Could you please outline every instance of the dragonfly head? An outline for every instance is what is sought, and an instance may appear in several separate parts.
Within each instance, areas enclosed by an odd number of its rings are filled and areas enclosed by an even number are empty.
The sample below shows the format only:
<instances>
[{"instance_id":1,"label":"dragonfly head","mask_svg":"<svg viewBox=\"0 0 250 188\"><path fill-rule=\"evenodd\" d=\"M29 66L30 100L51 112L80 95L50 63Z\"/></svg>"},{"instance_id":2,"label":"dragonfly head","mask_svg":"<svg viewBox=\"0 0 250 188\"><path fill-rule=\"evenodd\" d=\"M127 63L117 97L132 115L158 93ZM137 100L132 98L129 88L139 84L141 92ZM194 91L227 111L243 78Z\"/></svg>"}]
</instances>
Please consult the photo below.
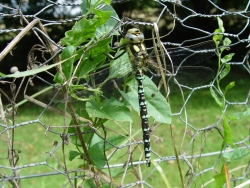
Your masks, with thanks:
<instances>
[{"instance_id":1,"label":"dragonfly head","mask_svg":"<svg viewBox=\"0 0 250 188\"><path fill-rule=\"evenodd\" d=\"M144 40L144 35L140 30L136 28L131 28L133 29L129 29L126 34L125 37L126 40L131 43L142 43Z\"/></svg>"}]
</instances>

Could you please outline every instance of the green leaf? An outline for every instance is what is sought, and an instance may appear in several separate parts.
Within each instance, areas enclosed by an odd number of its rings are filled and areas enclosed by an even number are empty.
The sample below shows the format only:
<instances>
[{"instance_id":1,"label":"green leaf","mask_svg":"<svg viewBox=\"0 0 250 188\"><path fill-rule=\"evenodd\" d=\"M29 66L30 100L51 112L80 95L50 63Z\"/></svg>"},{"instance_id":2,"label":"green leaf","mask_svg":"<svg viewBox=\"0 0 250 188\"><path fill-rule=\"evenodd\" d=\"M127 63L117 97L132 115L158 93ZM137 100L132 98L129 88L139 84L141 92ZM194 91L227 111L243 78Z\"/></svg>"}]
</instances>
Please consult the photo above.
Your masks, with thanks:
<instances>
[{"instance_id":1,"label":"green leaf","mask_svg":"<svg viewBox=\"0 0 250 188\"><path fill-rule=\"evenodd\" d=\"M223 103L222 99L218 97L218 96L215 92L213 88L211 86L210 91L210 92L212 96L215 100L217 104L221 107L223 107Z\"/></svg>"},{"instance_id":2,"label":"green leaf","mask_svg":"<svg viewBox=\"0 0 250 188\"><path fill-rule=\"evenodd\" d=\"M76 73L76 76L80 77L84 77L90 72L95 70L104 63L107 57L107 56L105 55L113 51L109 45L111 41L110 37L105 39L99 40L98 42L86 51L84 56L80 64ZM79 52L76 53L80 53L80 50Z\"/></svg>"},{"instance_id":3,"label":"green leaf","mask_svg":"<svg viewBox=\"0 0 250 188\"><path fill-rule=\"evenodd\" d=\"M235 82L233 82L235 81L231 82L226 86L224 94L229 90L233 88L235 86Z\"/></svg>"},{"instance_id":4,"label":"green leaf","mask_svg":"<svg viewBox=\"0 0 250 188\"><path fill-rule=\"evenodd\" d=\"M94 10L94 13L98 16L100 17L99 22L99 26L96 30L95 35L97 39L98 39L110 32L115 26L118 22L113 18L111 18L111 14L114 17L118 17L115 11L111 6L108 6L104 8L107 11L103 11L104 9L101 11L97 9Z\"/></svg>"},{"instance_id":5,"label":"green leaf","mask_svg":"<svg viewBox=\"0 0 250 188\"><path fill-rule=\"evenodd\" d=\"M106 11L111 11L112 13L111 17L103 24L98 27L95 34L97 38L98 38L107 34L108 33L111 35L109 36L114 35L120 35L119 33L114 31L112 32L111 32L115 27L118 23L119 17L116 12L113 8L112 6L106 6L101 10ZM113 19L116 18L118 19Z\"/></svg>"},{"instance_id":6,"label":"green leaf","mask_svg":"<svg viewBox=\"0 0 250 188\"><path fill-rule=\"evenodd\" d=\"M217 33L221 33L223 32L219 29L217 29L213 32L215 33L213 36L213 40L215 43L218 48L218 46L223 37L223 35L221 34L215 34Z\"/></svg>"},{"instance_id":7,"label":"green leaf","mask_svg":"<svg viewBox=\"0 0 250 188\"><path fill-rule=\"evenodd\" d=\"M117 136L114 136L110 137L105 140L106 144L105 142L105 149L104 146L104 141L102 140L97 141L99 142L91 142L91 147L94 147L94 145L99 144L97 145L101 148L104 148L105 151L110 151L108 150L112 149L121 143L128 138L125 137L120 135Z\"/></svg>"},{"instance_id":8,"label":"green leaf","mask_svg":"<svg viewBox=\"0 0 250 188\"><path fill-rule=\"evenodd\" d=\"M105 4L110 5L111 4L111 0L104 0Z\"/></svg>"},{"instance_id":9,"label":"green leaf","mask_svg":"<svg viewBox=\"0 0 250 188\"><path fill-rule=\"evenodd\" d=\"M170 107L166 100L159 91L151 79L150 79L145 75L144 74L143 84L145 92L146 93L144 93L147 105L148 115L149 116L153 117L157 122L170 124L172 115ZM133 109L139 113L138 94L138 88L136 79L132 79L131 82L127 83L131 90L130 92L126 93L122 91L120 91L120 92L128 103L130 104Z\"/></svg>"},{"instance_id":10,"label":"green leaf","mask_svg":"<svg viewBox=\"0 0 250 188\"><path fill-rule=\"evenodd\" d=\"M223 64L229 62L232 58L234 55L234 53L230 53L230 54L224 56L221 60L221 61Z\"/></svg>"},{"instance_id":11,"label":"green leaf","mask_svg":"<svg viewBox=\"0 0 250 188\"><path fill-rule=\"evenodd\" d=\"M122 50L121 50L117 52L115 56L115 60L113 60L110 62L109 79L113 78L117 78L124 77L130 73L132 72L132 67L130 61L129 63L129 58L127 53L123 53L125 52ZM120 58L117 58L118 57Z\"/></svg>"},{"instance_id":12,"label":"green leaf","mask_svg":"<svg viewBox=\"0 0 250 188\"><path fill-rule=\"evenodd\" d=\"M230 126L229 126L227 118L223 115L222 120L223 118L223 122L224 136L224 141L230 145L232 147L234 147L232 137L232 132Z\"/></svg>"},{"instance_id":13,"label":"green leaf","mask_svg":"<svg viewBox=\"0 0 250 188\"><path fill-rule=\"evenodd\" d=\"M74 151L70 150L69 153L69 160L72 161L74 160L72 159L74 159L78 156L83 155L77 151Z\"/></svg>"},{"instance_id":14,"label":"green leaf","mask_svg":"<svg viewBox=\"0 0 250 188\"><path fill-rule=\"evenodd\" d=\"M84 18L75 23L71 30L70 30L65 33L65 37L62 39L61 40L61 44L69 46L71 45L75 47L87 42L96 37L95 34L96 31L99 26L107 22L107 21L110 17L112 13L112 11L105 11L97 10L93 10L96 15L93 19L86 19Z\"/></svg>"},{"instance_id":15,"label":"green leaf","mask_svg":"<svg viewBox=\"0 0 250 188\"><path fill-rule=\"evenodd\" d=\"M70 78L73 70L73 64L75 60L73 59L75 58L70 58L72 56L75 54L75 47L73 46L68 46L65 48L64 49L60 55L61 60L66 60L64 64L62 64L62 72L63 72L66 79L67 81ZM70 59L68 59L69 57Z\"/></svg>"},{"instance_id":16,"label":"green leaf","mask_svg":"<svg viewBox=\"0 0 250 188\"><path fill-rule=\"evenodd\" d=\"M101 118L108 119L108 115L103 111L101 109L98 105L96 101L95 100L91 100L87 102L86 105L86 110L88 113L90 117L96 117Z\"/></svg>"},{"instance_id":17,"label":"green leaf","mask_svg":"<svg viewBox=\"0 0 250 188\"><path fill-rule=\"evenodd\" d=\"M17 72L13 74L7 75L6 75L3 77L10 78L18 78L23 77L30 76L46 71L56 66L58 66L58 65L63 63L67 60L69 59L67 59L62 61L61 61L57 63L51 65L43 66L39 68L34 69L21 72ZM71 58L75 57L73 56L71 57L69 58Z\"/></svg>"},{"instance_id":18,"label":"green leaf","mask_svg":"<svg viewBox=\"0 0 250 188\"><path fill-rule=\"evenodd\" d=\"M106 159L105 155L104 151L105 152L103 147L97 143L98 144L95 144L91 147L88 149L88 153L91 159L91 160L98 169L102 169L103 167L106 163ZM94 137L98 137L95 133Z\"/></svg>"},{"instance_id":19,"label":"green leaf","mask_svg":"<svg viewBox=\"0 0 250 188\"><path fill-rule=\"evenodd\" d=\"M230 71L230 65L229 64L225 64L224 69L222 71L219 76L219 80L222 80Z\"/></svg>"},{"instance_id":20,"label":"green leaf","mask_svg":"<svg viewBox=\"0 0 250 188\"><path fill-rule=\"evenodd\" d=\"M223 46L227 47L228 46L231 44L231 40L227 37L223 40Z\"/></svg>"},{"instance_id":21,"label":"green leaf","mask_svg":"<svg viewBox=\"0 0 250 188\"><path fill-rule=\"evenodd\" d=\"M96 101L94 100L88 101L86 105L86 110L88 113L90 117L95 117L107 119L111 120L122 121L127 121L132 122L131 114L128 108L122 103L118 101L114 98L113 97L110 99L105 99L102 104L98 105Z\"/></svg>"},{"instance_id":22,"label":"green leaf","mask_svg":"<svg viewBox=\"0 0 250 188\"><path fill-rule=\"evenodd\" d=\"M71 134L75 134L74 136L70 136L70 139L71 143L77 146L81 146L81 144L78 137L75 127L69 127L68 130L68 132L66 133ZM93 136L94 132L90 132L94 130L93 129L89 127L85 126L87 127L81 128L81 132L86 132L89 134L82 134L83 138L85 142L85 143L89 143L91 140ZM72 121L71 120L70 125L74 125L74 122Z\"/></svg>"},{"instance_id":23,"label":"green leaf","mask_svg":"<svg viewBox=\"0 0 250 188\"><path fill-rule=\"evenodd\" d=\"M233 150L234 151L224 153L223 156L223 157L225 161L225 163L230 163L238 161L249 157L250 156L250 152L249 149L245 148L237 148Z\"/></svg>"},{"instance_id":24,"label":"green leaf","mask_svg":"<svg viewBox=\"0 0 250 188\"><path fill-rule=\"evenodd\" d=\"M111 39L110 37L108 38L103 39L99 40L96 44L95 42L95 45L88 49L87 53L90 54L91 54L91 56L95 57L99 56L99 55L104 53L107 54L114 51L112 49L109 45L111 43Z\"/></svg>"},{"instance_id":25,"label":"green leaf","mask_svg":"<svg viewBox=\"0 0 250 188\"><path fill-rule=\"evenodd\" d=\"M221 173L214 175L215 182L216 184L216 188L223 188L223 186L226 180L226 176L225 173Z\"/></svg>"},{"instance_id":26,"label":"green leaf","mask_svg":"<svg viewBox=\"0 0 250 188\"><path fill-rule=\"evenodd\" d=\"M97 19L92 19L88 20L84 18L75 23L76 24L72 27L73 28L65 33L65 37L62 39L61 40L61 44L64 45L69 46L71 45L76 47L85 42L87 42L91 39L89 38L93 38L97 27L98 27L98 23Z\"/></svg>"},{"instance_id":27,"label":"green leaf","mask_svg":"<svg viewBox=\"0 0 250 188\"><path fill-rule=\"evenodd\" d=\"M250 114L250 108L246 108L246 110L245 108L243 112L241 112L235 113L229 116L229 118L231 121L240 119L246 116L249 116Z\"/></svg>"},{"instance_id":28,"label":"green leaf","mask_svg":"<svg viewBox=\"0 0 250 188\"><path fill-rule=\"evenodd\" d=\"M57 72L54 77L53 81L57 83L63 83L64 82L64 78L61 73Z\"/></svg>"},{"instance_id":29,"label":"green leaf","mask_svg":"<svg viewBox=\"0 0 250 188\"><path fill-rule=\"evenodd\" d=\"M85 179L87 180L83 181L83 187L87 187L91 188L94 187L92 188L96 187L96 185L94 181L94 178L89 178L91 179Z\"/></svg>"},{"instance_id":30,"label":"green leaf","mask_svg":"<svg viewBox=\"0 0 250 188\"><path fill-rule=\"evenodd\" d=\"M111 137L106 139L105 144L104 146L104 141L102 140L95 134L92 139L90 148L88 150L89 154L91 159L98 169L104 168L103 167L106 163L106 159L104 153L104 152L109 150L113 148L117 145L124 141L127 138L119 135ZM113 145L109 144L112 143Z\"/></svg>"},{"instance_id":31,"label":"green leaf","mask_svg":"<svg viewBox=\"0 0 250 188\"><path fill-rule=\"evenodd\" d=\"M81 4L82 13L85 14L87 14L90 9L93 8L91 9L96 8L93 6L98 4L96 3L100 0L83 0Z\"/></svg>"},{"instance_id":32,"label":"green leaf","mask_svg":"<svg viewBox=\"0 0 250 188\"><path fill-rule=\"evenodd\" d=\"M223 22L218 16L217 19L219 28L222 32L223 34L225 31L225 30L223 26Z\"/></svg>"},{"instance_id":33,"label":"green leaf","mask_svg":"<svg viewBox=\"0 0 250 188\"><path fill-rule=\"evenodd\" d=\"M6 75L0 72L0 76L4 76Z\"/></svg>"}]
</instances>

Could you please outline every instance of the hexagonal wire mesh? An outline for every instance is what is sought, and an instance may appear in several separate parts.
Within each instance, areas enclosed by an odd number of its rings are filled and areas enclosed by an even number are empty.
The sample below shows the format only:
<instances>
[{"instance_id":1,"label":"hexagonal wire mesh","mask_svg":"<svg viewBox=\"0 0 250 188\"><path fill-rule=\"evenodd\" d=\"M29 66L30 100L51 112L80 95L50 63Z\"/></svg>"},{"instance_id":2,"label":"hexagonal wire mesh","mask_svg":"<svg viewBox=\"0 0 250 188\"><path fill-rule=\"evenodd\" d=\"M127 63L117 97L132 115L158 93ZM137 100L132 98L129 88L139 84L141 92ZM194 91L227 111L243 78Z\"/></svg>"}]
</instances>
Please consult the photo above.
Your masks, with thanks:
<instances>
[{"instance_id":1,"label":"hexagonal wire mesh","mask_svg":"<svg viewBox=\"0 0 250 188\"><path fill-rule=\"evenodd\" d=\"M94 122L98 119L86 120L84 102L72 102L72 109L70 108L71 102L68 98L69 93L63 92L65 84L57 84L52 80L54 72L47 72L49 76L35 71L28 81L24 78L21 82L15 78L9 81L2 75L1 84L9 85L11 89L7 89L1 86L2 97L8 100L1 108L1 126L0 130L1 142L1 187L9 183L17 187L33 184L32 187L40 187L42 181L44 186L69 187L90 186L94 181L97 187L109 186L118 187L187 187L214 186L220 175L224 177L223 182L230 181L233 186L247 184L249 168L248 160L249 118L245 117L249 114L249 85L246 80L250 78L249 53L246 47L249 43L249 1L242 2L238 9L233 8L233 3L224 4L207 0L204 10L196 9L200 6L190 1L156 0L150 3L151 9L134 10L131 15L135 20L121 20L114 30L106 35L110 35L121 26L131 25L156 31L159 26L160 32L167 33L166 27L172 26L173 30L169 36L158 38L157 44L170 47L180 47L169 52L174 64L180 59L176 73L180 75L183 62L191 54L205 54L209 52L215 52L215 47L211 48L202 47L188 48L184 46L212 39L214 30L218 28L216 17L220 17L225 23L226 32L220 32L224 37L228 37L232 42L226 49L226 54L235 53L234 57L227 62L219 69L217 65L218 57L214 56L210 63L205 66L211 66L216 73L212 78L204 72L196 72L197 66L186 67L195 71L183 78L185 82L180 83L181 92L170 92L168 99L172 113L172 124L157 123L153 118L149 118L151 133L151 154L152 162L151 167L147 168L143 159L143 144L138 112L132 112L131 121L110 120L97 126ZM28 62L37 63L41 66L57 62L58 54L62 52L63 47L54 41L53 36L49 36L40 26L35 28L36 24L42 23L46 30L62 30L66 26L82 19L85 15L79 16L81 3L63 3L48 1L46 5L39 5L40 9L31 15L20 12L29 9L33 4L24 2L18 9L1 4L3 22L7 17L15 22L19 18L26 27L13 29L9 28L1 29L1 36L12 36L18 30L21 34L16 42L11 42L0 54L2 64L18 56L25 56L16 45L20 39L26 40L32 36L27 32L31 29L43 37L41 45L36 45L29 49ZM100 169L97 163L102 154L90 149L95 143L86 143L91 160L88 164L81 148L81 143L77 143L78 151L74 143L77 134L83 139L101 143L107 152L104 156L105 165ZM236 86L221 93L220 87L224 88L230 82L235 80ZM55 49L55 53L48 55L43 43L52 43L50 50ZM231 66L227 80L218 82L225 74L225 68ZM121 4L122 6L135 1L118 1L114 0L112 5ZM239 157L229 157L235 149L225 146L236 146ZM108 71L104 70L96 78L102 80ZM30 94L26 94L26 86L34 84L34 89L27 89ZM189 66L200 62L189 58ZM108 89L101 95L107 98L110 93ZM25 22L30 18L36 19L29 24ZM214 28L206 27L209 23L213 23ZM63 18L68 11L70 19ZM26 83L24 95L20 92ZM106 6L102 4L97 7L101 10ZM108 82L105 87L110 87L114 84ZM77 115L72 115L71 111L76 111ZM50 18L45 17L44 13L49 14ZM169 21L175 25L166 25ZM171 42L162 42L171 38ZM14 56L5 56L9 52ZM29 109L34 102L36 106ZM192 52L186 55L187 49ZM30 70L32 66L25 64ZM24 96L25 100L21 100L20 96ZM212 79L203 79L207 76ZM233 28L228 32L229 26ZM67 100L64 104L62 99ZM122 140L111 140L117 138ZM198 84L191 84L197 81ZM10 14L11 9L14 13ZM38 97L40 101L34 98ZM231 87L230 83L227 88Z\"/></svg>"}]
</instances>

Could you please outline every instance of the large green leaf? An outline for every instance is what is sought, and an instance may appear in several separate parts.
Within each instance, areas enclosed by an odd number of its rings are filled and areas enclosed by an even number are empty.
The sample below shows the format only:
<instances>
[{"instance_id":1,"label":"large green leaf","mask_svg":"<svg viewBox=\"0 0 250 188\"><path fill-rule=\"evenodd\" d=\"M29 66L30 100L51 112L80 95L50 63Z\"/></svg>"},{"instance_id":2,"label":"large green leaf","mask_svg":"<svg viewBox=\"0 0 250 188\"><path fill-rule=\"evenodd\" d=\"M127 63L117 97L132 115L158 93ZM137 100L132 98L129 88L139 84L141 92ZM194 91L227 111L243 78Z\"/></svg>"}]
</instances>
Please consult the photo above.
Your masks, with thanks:
<instances>
[{"instance_id":1,"label":"large green leaf","mask_svg":"<svg viewBox=\"0 0 250 188\"><path fill-rule=\"evenodd\" d=\"M61 40L61 44L69 46L70 45L75 46L75 47L87 42L90 41L91 38L95 38L96 37L95 35L96 29L107 21L110 17L112 13L111 11L105 11L95 10L95 12L97 15L92 19L88 19L84 18L75 23L71 30L70 30L65 33L65 37L62 39Z\"/></svg>"},{"instance_id":2,"label":"large green leaf","mask_svg":"<svg viewBox=\"0 0 250 188\"><path fill-rule=\"evenodd\" d=\"M114 98L113 97L110 99L106 99L102 102L104 103L99 104L94 100L88 101L86 104L86 109L90 117L95 117L113 120L120 121L127 121L132 122L131 114L128 108L122 103L118 101Z\"/></svg>"},{"instance_id":3,"label":"large green leaf","mask_svg":"<svg viewBox=\"0 0 250 188\"><path fill-rule=\"evenodd\" d=\"M232 121L235 120L240 119L246 116L250 116L250 108L246 108L246 109L243 110L245 111L235 113L231 115L229 115L229 119Z\"/></svg>"},{"instance_id":4,"label":"large green leaf","mask_svg":"<svg viewBox=\"0 0 250 188\"><path fill-rule=\"evenodd\" d=\"M86 51L82 60L79 66L78 67L76 74L76 76L80 77L84 77L90 72L97 69L96 68L96 67L101 66L105 61L107 57L106 54L112 51L111 47L109 45L111 41L110 37L105 39L99 40L98 42ZM79 54L81 53L79 49L77 52Z\"/></svg>"},{"instance_id":5,"label":"large green leaf","mask_svg":"<svg viewBox=\"0 0 250 188\"><path fill-rule=\"evenodd\" d=\"M113 31L112 31L117 24L119 19L119 18L117 14L113 8L112 6L106 6L101 10L107 11L111 11L112 13L112 17L111 17L102 25L98 27L95 34L98 39L100 37L107 34L108 32L111 35L119 34L117 32ZM117 19L114 19L115 18Z\"/></svg>"},{"instance_id":6,"label":"large green leaf","mask_svg":"<svg viewBox=\"0 0 250 188\"><path fill-rule=\"evenodd\" d=\"M170 124L171 122L171 117L172 115L170 107L166 100L163 96L159 91L151 79L150 79L146 76L144 76L143 83L145 94L144 94L146 99L148 114L148 116L153 117L157 122ZM136 80L132 79L128 84L131 90L130 92L126 93L122 91L120 91L120 92L125 99L131 106L133 109L139 113L138 94L138 88L137 90L138 85Z\"/></svg>"},{"instance_id":7,"label":"large green leaf","mask_svg":"<svg viewBox=\"0 0 250 188\"><path fill-rule=\"evenodd\" d=\"M249 157L250 156L250 152L249 149L245 148L237 148L233 150L234 151L224 153L223 156L223 160L224 158L225 163L230 163L238 161Z\"/></svg>"},{"instance_id":8,"label":"large green leaf","mask_svg":"<svg viewBox=\"0 0 250 188\"><path fill-rule=\"evenodd\" d=\"M125 140L126 138L120 135L108 138L107 139L105 142L101 139L95 133L92 139L91 144L88 150L89 154L90 157L95 166L99 169L103 168L103 167L106 163L106 159L105 154L104 152L109 150L113 148L117 145ZM110 144L111 142L112 144L112 145Z\"/></svg>"},{"instance_id":9,"label":"large green leaf","mask_svg":"<svg viewBox=\"0 0 250 188\"><path fill-rule=\"evenodd\" d=\"M214 174L215 184L216 182L216 187L214 188L223 188L224 182L225 184L226 178L225 173L220 173L215 175Z\"/></svg>"}]
</instances>

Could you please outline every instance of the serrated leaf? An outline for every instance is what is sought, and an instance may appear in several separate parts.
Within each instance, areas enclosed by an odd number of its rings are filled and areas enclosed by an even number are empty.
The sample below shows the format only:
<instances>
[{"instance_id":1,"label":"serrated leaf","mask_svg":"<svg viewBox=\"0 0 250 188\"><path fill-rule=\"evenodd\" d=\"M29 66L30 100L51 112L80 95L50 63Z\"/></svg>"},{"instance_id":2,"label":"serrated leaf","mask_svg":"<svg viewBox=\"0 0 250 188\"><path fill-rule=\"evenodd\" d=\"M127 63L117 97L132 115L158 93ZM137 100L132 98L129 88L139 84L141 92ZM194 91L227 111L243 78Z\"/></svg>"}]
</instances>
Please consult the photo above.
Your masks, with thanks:
<instances>
[{"instance_id":1,"label":"serrated leaf","mask_svg":"<svg viewBox=\"0 0 250 188\"><path fill-rule=\"evenodd\" d=\"M94 14L98 17L98 26L105 24L111 16L112 15L112 11L105 11L97 9L93 9Z\"/></svg>"},{"instance_id":2,"label":"serrated leaf","mask_svg":"<svg viewBox=\"0 0 250 188\"><path fill-rule=\"evenodd\" d=\"M229 116L229 118L231 121L235 120L240 119L246 116L250 116L250 108L246 108L246 110L245 108L243 112L241 112L235 113Z\"/></svg>"},{"instance_id":3,"label":"serrated leaf","mask_svg":"<svg viewBox=\"0 0 250 188\"><path fill-rule=\"evenodd\" d=\"M112 14L112 11L103 11L95 9L95 10L92 11L95 13L95 17L93 19L89 19L83 18L74 24L73 28L65 33L65 37L62 39L61 40L61 44L64 45L68 46L70 45L75 46L75 47L87 42L92 38L96 38L95 33L98 27L103 24L109 19Z\"/></svg>"},{"instance_id":4,"label":"serrated leaf","mask_svg":"<svg viewBox=\"0 0 250 188\"><path fill-rule=\"evenodd\" d=\"M69 46L71 45L76 47L85 42L87 42L91 39L89 38L93 38L94 36L95 31L98 26L98 22L97 19L94 19L88 20L84 18L75 23L71 30L70 30L65 33L65 37L61 39L61 44L64 45Z\"/></svg>"},{"instance_id":5,"label":"serrated leaf","mask_svg":"<svg viewBox=\"0 0 250 188\"><path fill-rule=\"evenodd\" d=\"M146 93L144 93L147 105L148 115L149 117L153 117L157 122L164 123L171 123L171 119L172 115L170 107L166 100L159 91L151 79L144 75L143 84L145 92ZM127 93L125 93L121 91L120 92L128 103L130 104L133 109L139 113L138 95L137 82L134 78L132 81L128 83L128 84L131 89L131 91Z\"/></svg>"},{"instance_id":6,"label":"serrated leaf","mask_svg":"<svg viewBox=\"0 0 250 188\"><path fill-rule=\"evenodd\" d=\"M223 105L222 98L221 100L215 92L213 88L211 86L210 91L210 92L212 96L215 100L217 104L221 107L223 107Z\"/></svg>"},{"instance_id":7,"label":"serrated leaf","mask_svg":"<svg viewBox=\"0 0 250 188\"><path fill-rule=\"evenodd\" d=\"M234 151L224 153L223 156L224 159L226 163L230 163L238 161L249 157L250 156L250 152L249 149L245 148L237 148L233 150Z\"/></svg>"}]
</instances>

